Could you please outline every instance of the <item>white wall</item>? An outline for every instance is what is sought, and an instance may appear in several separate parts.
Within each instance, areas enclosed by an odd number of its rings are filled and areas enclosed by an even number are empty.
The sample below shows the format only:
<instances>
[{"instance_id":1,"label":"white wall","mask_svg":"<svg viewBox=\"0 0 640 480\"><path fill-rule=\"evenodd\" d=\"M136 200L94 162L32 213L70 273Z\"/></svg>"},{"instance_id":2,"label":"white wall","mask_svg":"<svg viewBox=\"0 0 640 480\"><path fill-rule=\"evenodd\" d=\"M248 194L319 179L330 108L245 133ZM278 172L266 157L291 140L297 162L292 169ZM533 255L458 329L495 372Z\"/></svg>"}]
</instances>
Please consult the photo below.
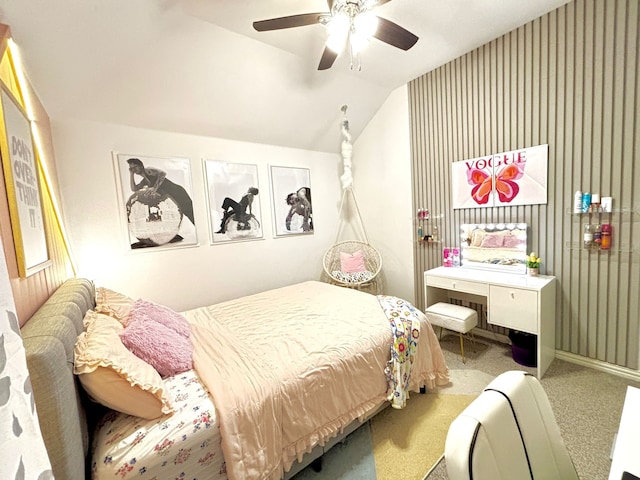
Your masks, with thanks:
<instances>
[{"instance_id":1,"label":"white wall","mask_svg":"<svg viewBox=\"0 0 640 480\"><path fill-rule=\"evenodd\" d=\"M414 303L413 224L411 182L410 120L409 115L407 86L403 86L394 90L354 144L353 156L354 189L370 243L382 254L385 293L403 298Z\"/></svg>"},{"instance_id":2,"label":"white wall","mask_svg":"<svg viewBox=\"0 0 640 480\"><path fill-rule=\"evenodd\" d=\"M177 310L184 310L302 281L321 278L323 252L335 241L336 219L340 196L341 159L339 155L140 129L121 126L65 120L51 122L58 170L65 224L80 275L92 279L100 286L105 286L136 298L141 297L167 305ZM130 250L122 209L116 186L113 152L145 156L177 156L191 159L193 198L199 247L187 248ZM264 236L263 240L210 245L202 158L232 162L256 164L258 169ZM315 234L273 239L273 233L268 165L306 167L310 169L313 200ZM340 140L340 126L336 124L336 149Z\"/></svg>"}]
</instances>

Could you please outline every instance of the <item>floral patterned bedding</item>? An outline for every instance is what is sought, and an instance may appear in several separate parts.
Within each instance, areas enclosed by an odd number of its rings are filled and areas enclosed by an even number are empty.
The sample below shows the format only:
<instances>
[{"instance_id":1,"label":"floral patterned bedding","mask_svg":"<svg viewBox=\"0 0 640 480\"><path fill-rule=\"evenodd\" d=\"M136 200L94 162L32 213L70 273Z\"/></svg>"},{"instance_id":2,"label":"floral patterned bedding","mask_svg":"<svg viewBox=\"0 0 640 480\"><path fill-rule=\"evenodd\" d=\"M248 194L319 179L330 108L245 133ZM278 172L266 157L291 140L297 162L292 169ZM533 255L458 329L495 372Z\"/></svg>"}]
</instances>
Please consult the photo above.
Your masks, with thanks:
<instances>
[{"instance_id":1,"label":"floral patterned bedding","mask_svg":"<svg viewBox=\"0 0 640 480\"><path fill-rule=\"evenodd\" d=\"M165 384L169 390L176 412L159 419L147 420L116 412L110 412L101 420L93 446L92 478L96 480L113 479L139 479L160 480L179 479L200 480L227 480L226 469L220 443L220 432L215 410L208 392L193 369L165 380Z\"/></svg>"}]
</instances>

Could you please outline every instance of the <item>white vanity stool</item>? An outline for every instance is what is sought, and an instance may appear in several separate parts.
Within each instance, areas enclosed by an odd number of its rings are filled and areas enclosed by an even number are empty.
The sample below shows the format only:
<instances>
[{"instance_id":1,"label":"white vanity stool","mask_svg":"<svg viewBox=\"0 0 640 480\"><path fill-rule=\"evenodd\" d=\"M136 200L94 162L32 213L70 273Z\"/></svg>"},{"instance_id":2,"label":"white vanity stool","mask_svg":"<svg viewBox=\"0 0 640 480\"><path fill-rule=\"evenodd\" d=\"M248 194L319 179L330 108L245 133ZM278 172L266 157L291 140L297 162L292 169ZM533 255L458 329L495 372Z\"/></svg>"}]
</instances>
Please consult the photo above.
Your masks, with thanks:
<instances>
[{"instance_id":1,"label":"white vanity stool","mask_svg":"<svg viewBox=\"0 0 640 480\"><path fill-rule=\"evenodd\" d=\"M431 324L459 333L461 353L463 363L466 363L464 352L463 334L470 332L478 323L478 319L477 312L470 308L443 302L438 302L426 308L425 313Z\"/></svg>"}]
</instances>

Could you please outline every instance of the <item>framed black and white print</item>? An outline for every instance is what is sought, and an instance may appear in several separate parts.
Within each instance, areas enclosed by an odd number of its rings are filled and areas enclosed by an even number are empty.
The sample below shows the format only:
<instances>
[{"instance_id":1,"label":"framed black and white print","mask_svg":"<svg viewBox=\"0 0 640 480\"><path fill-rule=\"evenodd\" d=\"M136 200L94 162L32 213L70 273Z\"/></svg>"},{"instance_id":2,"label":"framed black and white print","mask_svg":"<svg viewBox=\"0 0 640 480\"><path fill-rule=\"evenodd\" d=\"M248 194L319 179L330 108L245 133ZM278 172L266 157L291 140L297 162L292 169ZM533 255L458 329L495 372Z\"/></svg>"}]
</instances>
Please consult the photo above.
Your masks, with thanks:
<instances>
[{"instance_id":1,"label":"framed black and white print","mask_svg":"<svg viewBox=\"0 0 640 480\"><path fill-rule=\"evenodd\" d=\"M210 234L211 244L226 242L263 239L263 234L261 211L261 194L258 183L258 170L256 165L236 163L212 160L205 160L207 198L209 213Z\"/></svg>"},{"instance_id":2,"label":"framed black and white print","mask_svg":"<svg viewBox=\"0 0 640 480\"><path fill-rule=\"evenodd\" d=\"M120 201L124 219L127 226L128 242L131 249L156 248L171 248L197 245L197 236L193 209L190 160L185 158L171 157L155 157L127 154L114 154L119 180Z\"/></svg>"},{"instance_id":3,"label":"framed black and white print","mask_svg":"<svg viewBox=\"0 0 640 480\"><path fill-rule=\"evenodd\" d=\"M274 224L274 229L276 237L300 234L312 234L314 230L310 174L309 169L292 167L270 166L270 176Z\"/></svg>"}]
</instances>

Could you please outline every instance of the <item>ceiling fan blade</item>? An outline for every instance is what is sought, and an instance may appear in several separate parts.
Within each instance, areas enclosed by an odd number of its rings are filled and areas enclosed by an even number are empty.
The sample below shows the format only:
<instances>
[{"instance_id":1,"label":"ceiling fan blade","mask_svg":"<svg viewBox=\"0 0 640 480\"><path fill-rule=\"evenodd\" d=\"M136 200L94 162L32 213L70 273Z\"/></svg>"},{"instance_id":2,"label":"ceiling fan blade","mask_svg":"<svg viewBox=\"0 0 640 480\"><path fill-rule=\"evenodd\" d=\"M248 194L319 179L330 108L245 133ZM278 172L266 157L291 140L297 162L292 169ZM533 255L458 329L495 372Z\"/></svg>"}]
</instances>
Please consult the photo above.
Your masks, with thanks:
<instances>
[{"instance_id":1,"label":"ceiling fan blade","mask_svg":"<svg viewBox=\"0 0 640 480\"><path fill-rule=\"evenodd\" d=\"M402 27L382 17L378 17L378 27L373 36L378 39L388 44L403 50L408 50L418 41L418 37Z\"/></svg>"},{"instance_id":2,"label":"ceiling fan blade","mask_svg":"<svg viewBox=\"0 0 640 480\"><path fill-rule=\"evenodd\" d=\"M325 12L318 13L313 13L294 15L253 22L254 29L261 32L266 31L276 30L297 27L321 23L321 19L326 18L329 14Z\"/></svg>"},{"instance_id":3,"label":"ceiling fan blade","mask_svg":"<svg viewBox=\"0 0 640 480\"><path fill-rule=\"evenodd\" d=\"M337 57L339 55L328 47L325 47L317 70L326 70L331 68Z\"/></svg>"}]
</instances>

